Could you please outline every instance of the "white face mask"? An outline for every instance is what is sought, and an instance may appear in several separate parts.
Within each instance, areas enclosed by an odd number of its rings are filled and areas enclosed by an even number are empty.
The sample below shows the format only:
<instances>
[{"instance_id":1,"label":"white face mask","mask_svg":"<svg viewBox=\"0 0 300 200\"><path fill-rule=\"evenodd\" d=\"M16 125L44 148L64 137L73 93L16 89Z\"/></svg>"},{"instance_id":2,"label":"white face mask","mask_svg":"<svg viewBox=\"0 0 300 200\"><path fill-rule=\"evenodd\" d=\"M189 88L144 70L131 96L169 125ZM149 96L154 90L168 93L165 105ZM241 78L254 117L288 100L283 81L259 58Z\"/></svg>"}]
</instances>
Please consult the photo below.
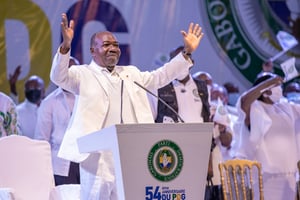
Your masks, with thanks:
<instances>
[{"instance_id":1,"label":"white face mask","mask_svg":"<svg viewBox=\"0 0 300 200\"><path fill-rule=\"evenodd\" d=\"M296 103L300 103L300 93L298 92L290 92L286 94L287 99L292 102Z\"/></svg>"},{"instance_id":2,"label":"white face mask","mask_svg":"<svg viewBox=\"0 0 300 200\"><path fill-rule=\"evenodd\" d=\"M274 103L279 102L282 97L283 97L282 90L281 86L278 86L271 88L272 93L269 97Z\"/></svg>"},{"instance_id":3,"label":"white face mask","mask_svg":"<svg viewBox=\"0 0 300 200\"><path fill-rule=\"evenodd\" d=\"M240 96L240 94L236 92L237 93L229 93L228 96L228 104L234 106L236 105L237 101Z\"/></svg>"}]
</instances>

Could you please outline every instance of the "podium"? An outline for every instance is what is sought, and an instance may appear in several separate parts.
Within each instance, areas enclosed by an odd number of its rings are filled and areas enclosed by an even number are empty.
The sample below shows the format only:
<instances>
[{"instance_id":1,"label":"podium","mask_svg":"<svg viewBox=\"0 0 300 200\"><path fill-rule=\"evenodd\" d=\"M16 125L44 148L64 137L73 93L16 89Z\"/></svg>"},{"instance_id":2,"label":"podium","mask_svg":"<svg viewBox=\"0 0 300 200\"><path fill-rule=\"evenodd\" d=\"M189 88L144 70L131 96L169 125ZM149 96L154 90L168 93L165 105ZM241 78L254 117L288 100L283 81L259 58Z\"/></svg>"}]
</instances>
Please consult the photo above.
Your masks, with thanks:
<instances>
[{"instance_id":1,"label":"podium","mask_svg":"<svg viewBox=\"0 0 300 200\"><path fill-rule=\"evenodd\" d=\"M77 140L80 153L90 153L102 151L112 151L114 159L118 197L119 200L156 200L183 200L204 199L206 181L208 164L212 138L213 127L213 123L189 123L169 124L158 123L154 124L125 124L115 125L87 135L82 137Z\"/></svg>"}]
</instances>

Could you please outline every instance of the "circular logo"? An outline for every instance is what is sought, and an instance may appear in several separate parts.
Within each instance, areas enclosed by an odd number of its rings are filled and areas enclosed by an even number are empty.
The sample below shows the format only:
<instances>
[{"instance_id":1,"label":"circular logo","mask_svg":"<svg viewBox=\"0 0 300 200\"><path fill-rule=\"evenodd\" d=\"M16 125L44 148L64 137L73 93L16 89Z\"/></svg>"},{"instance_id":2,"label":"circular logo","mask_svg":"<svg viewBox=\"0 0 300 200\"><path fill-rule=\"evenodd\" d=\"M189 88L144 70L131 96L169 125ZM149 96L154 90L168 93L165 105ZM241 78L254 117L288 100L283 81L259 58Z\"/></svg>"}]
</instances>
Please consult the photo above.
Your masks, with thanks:
<instances>
[{"instance_id":1,"label":"circular logo","mask_svg":"<svg viewBox=\"0 0 300 200\"><path fill-rule=\"evenodd\" d=\"M213 44L221 58L229 67L233 66L233 69L237 69L247 80L253 83L256 78L257 74L261 72L262 68L262 63L268 60L273 60L274 72L283 76L283 72L280 66L284 61L292 57L296 57L296 67L299 67L300 61L300 45L292 47L284 53L284 48L278 38L278 32L283 31L291 35L300 42L300 32L297 28L300 24L299 6L293 6L293 4L299 5L299 0L283 1L279 1L263 0L259 1L247 0L240 1L222 0L203 0L199 1L202 17L204 20L204 26L209 39ZM276 55L282 55L277 58Z\"/></svg>"},{"instance_id":2,"label":"circular logo","mask_svg":"<svg viewBox=\"0 0 300 200\"><path fill-rule=\"evenodd\" d=\"M182 169L183 165L183 155L181 150L178 145L173 142L169 140L162 140L158 142L157 142L151 149L148 155L148 168L153 177L160 181L167 182L172 180L176 178L180 173Z\"/></svg>"}]
</instances>

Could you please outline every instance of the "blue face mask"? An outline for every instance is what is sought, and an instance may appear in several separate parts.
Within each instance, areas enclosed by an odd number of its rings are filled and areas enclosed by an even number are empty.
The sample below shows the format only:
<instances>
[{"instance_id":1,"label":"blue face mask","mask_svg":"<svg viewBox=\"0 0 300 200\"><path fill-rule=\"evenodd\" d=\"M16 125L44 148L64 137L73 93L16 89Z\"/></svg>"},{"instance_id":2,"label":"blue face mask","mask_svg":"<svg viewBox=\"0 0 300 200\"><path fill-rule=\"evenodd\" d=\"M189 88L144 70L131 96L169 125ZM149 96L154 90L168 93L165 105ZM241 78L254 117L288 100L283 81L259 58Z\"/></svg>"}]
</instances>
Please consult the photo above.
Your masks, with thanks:
<instances>
[{"instance_id":1,"label":"blue face mask","mask_svg":"<svg viewBox=\"0 0 300 200\"><path fill-rule=\"evenodd\" d=\"M238 93L229 93L228 96L228 104L232 106L235 106L239 97L240 97L240 94Z\"/></svg>"},{"instance_id":2,"label":"blue face mask","mask_svg":"<svg viewBox=\"0 0 300 200\"><path fill-rule=\"evenodd\" d=\"M287 93L286 96L288 100L295 103L299 103L300 105L300 93L298 92L289 92L291 93Z\"/></svg>"}]
</instances>

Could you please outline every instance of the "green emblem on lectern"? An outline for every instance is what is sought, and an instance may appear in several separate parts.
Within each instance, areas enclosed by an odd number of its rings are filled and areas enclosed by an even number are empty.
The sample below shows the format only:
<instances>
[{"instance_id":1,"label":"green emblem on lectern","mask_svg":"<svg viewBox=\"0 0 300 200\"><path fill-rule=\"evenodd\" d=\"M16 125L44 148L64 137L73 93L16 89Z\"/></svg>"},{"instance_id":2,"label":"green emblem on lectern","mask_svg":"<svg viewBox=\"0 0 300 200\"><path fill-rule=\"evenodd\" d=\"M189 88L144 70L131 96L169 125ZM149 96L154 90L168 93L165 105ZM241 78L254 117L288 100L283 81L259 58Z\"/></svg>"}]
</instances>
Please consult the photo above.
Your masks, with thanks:
<instances>
[{"instance_id":1,"label":"green emblem on lectern","mask_svg":"<svg viewBox=\"0 0 300 200\"><path fill-rule=\"evenodd\" d=\"M173 142L169 140L163 140L158 142L151 148L151 149L148 155L148 168L150 172L157 180L166 182L170 181L174 179L178 176L181 171L183 164L183 155L178 145Z\"/></svg>"}]
</instances>

